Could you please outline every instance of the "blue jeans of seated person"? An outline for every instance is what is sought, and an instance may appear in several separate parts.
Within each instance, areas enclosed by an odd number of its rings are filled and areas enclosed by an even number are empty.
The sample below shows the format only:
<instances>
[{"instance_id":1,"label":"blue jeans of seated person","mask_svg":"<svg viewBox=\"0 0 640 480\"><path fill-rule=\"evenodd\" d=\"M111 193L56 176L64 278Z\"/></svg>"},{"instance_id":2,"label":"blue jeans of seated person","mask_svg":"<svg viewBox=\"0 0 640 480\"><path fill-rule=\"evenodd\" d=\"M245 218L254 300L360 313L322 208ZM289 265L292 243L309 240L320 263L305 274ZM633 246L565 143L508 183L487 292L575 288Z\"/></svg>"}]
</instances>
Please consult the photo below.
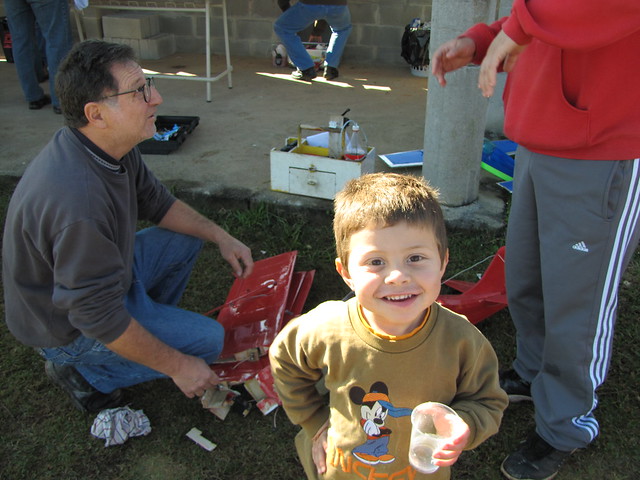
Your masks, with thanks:
<instances>
[{"instance_id":1,"label":"blue jeans of seated person","mask_svg":"<svg viewBox=\"0 0 640 480\"><path fill-rule=\"evenodd\" d=\"M36 34L36 21L44 39L46 59L49 72L49 91L54 106L59 106L59 102L55 93L55 77L59 64L72 47L73 43L70 24L69 3L65 0L4 0L4 4L12 40L12 51L19 81L27 102L37 101L44 96L44 91L39 84L36 69L38 53L38 38Z\"/></svg>"},{"instance_id":2,"label":"blue jeans of seated person","mask_svg":"<svg viewBox=\"0 0 640 480\"><path fill-rule=\"evenodd\" d=\"M331 28L332 33L327 50L325 62L328 66L337 68L340 63L345 46L352 29L351 16L347 5L310 5L297 2L279 16L274 25L274 30L281 40L287 51L287 54L293 63L301 70L305 70L314 66L314 62L306 50L301 39L297 33L312 24L316 20L325 19Z\"/></svg>"},{"instance_id":3,"label":"blue jeans of seated person","mask_svg":"<svg viewBox=\"0 0 640 480\"><path fill-rule=\"evenodd\" d=\"M223 349L224 331L219 323L208 317L176 307L182 295L203 242L196 238L155 227L138 232L136 237L132 285L125 299L126 308L140 324L163 342L184 353L202 358L208 363L213 363ZM166 376L147 367L123 358L112 352L103 343L80 335L74 342L62 347L40 349L41 354L47 359L57 363L71 363L93 387L104 393L109 393L118 388L130 386Z\"/></svg>"}]
</instances>

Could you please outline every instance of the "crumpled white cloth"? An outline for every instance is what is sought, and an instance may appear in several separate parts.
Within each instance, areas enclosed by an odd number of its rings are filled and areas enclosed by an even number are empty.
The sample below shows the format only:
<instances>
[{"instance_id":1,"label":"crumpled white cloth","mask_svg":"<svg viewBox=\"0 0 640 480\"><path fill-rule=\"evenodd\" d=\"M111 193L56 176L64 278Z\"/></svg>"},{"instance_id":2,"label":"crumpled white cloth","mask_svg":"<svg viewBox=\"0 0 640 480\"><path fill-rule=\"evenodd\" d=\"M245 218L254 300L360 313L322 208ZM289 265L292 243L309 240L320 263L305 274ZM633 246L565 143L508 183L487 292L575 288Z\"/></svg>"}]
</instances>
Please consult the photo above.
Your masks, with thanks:
<instances>
[{"instance_id":1,"label":"crumpled white cloth","mask_svg":"<svg viewBox=\"0 0 640 480\"><path fill-rule=\"evenodd\" d=\"M91 428L91 434L98 438L105 439L105 447L122 444L130 437L146 435L151 432L150 422L147 416L140 410L132 410L129 406L117 408L107 409L100 412L95 419Z\"/></svg>"}]
</instances>

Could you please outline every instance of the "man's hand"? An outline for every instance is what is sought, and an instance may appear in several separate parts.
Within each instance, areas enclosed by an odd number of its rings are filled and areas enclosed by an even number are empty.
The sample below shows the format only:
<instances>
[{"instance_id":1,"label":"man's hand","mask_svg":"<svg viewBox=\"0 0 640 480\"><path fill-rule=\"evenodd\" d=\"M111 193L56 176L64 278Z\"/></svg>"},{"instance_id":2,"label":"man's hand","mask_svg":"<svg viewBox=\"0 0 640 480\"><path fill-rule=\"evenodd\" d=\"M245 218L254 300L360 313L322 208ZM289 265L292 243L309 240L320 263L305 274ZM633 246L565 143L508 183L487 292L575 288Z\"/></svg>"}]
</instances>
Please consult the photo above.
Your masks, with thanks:
<instances>
[{"instance_id":1,"label":"man's hand","mask_svg":"<svg viewBox=\"0 0 640 480\"><path fill-rule=\"evenodd\" d=\"M149 367L170 377L185 395L190 398L203 395L205 390L215 387L220 381L204 360L190 355L184 354L161 341L132 318L126 330L117 339L105 345L111 350L119 355L132 361Z\"/></svg>"},{"instance_id":2,"label":"man's hand","mask_svg":"<svg viewBox=\"0 0 640 480\"><path fill-rule=\"evenodd\" d=\"M516 43L501 30L491 44L481 64L479 78L478 86L481 90L484 97L492 97L496 84L496 76L501 64L504 72L510 72L516 64L519 56L526 47L526 45L522 46Z\"/></svg>"},{"instance_id":3,"label":"man's hand","mask_svg":"<svg viewBox=\"0 0 640 480\"><path fill-rule=\"evenodd\" d=\"M471 38L465 37L453 39L441 45L434 54L431 60L431 68L433 76L435 76L442 87L446 86L445 74L458 69L471 63L476 49L475 43Z\"/></svg>"},{"instance_id":4,"label":"man's hand","mask_svg":"<svg viewBox=\"0 0 640 480\"><path fill-rule=\"evenodd\" d=\"M217 244L223 257L231 266L236 277L245 278L249 276L253 269L253 261L250 249L240 241L236 239L214 222L205 217L180 200L176 200L159 223L159 226L173 231L194 236L203 240L213 242Z\"/></svg>"},{"instance_id":5,"label":"man's hand","mask_svg":"<svg viewBox=\"0 0 640 480\"><path fill-rule=\"evenodd\" d=\"M178 387L188 398L199 397L203 395L207 389L215 388L220 383L220 379L206 363L205 361L197 357L185 355L181 362L180 370L177 374L171 377L174 382Z\"/></svg>"},{"instance_id":6,"label":"man's hand","mask_svg":"<svg viewBox=\"0 0 640 480\"><path fill-rule=\"evenodd\" d=\"M251 250L241 242L228 234L218 241L218 246L222 256L231 266L236 277L241 278L247 278L252 272L254 264L252 257Z\"/></svg>"}]
</instances>

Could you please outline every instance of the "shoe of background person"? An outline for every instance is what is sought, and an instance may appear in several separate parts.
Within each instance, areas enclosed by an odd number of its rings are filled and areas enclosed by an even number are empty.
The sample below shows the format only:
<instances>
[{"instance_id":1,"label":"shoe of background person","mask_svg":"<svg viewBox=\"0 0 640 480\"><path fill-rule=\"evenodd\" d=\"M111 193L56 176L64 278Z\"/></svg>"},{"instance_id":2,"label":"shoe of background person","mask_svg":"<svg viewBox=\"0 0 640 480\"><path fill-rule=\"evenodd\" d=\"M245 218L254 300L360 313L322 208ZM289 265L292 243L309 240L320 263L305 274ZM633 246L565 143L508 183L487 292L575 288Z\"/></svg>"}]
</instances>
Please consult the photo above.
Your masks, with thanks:
<instances>
[{"instance_id":1,"label":"shoe of background person","mask_svg":"<svg viewBox=\"0 0 640 480\"><path fill-rule=\"evenodd\" d=\"M29 109L34 110L38 110L51 103L51 99L49 95L45 94L43 97L38 100L29 102Z\"/></svg>"},{"instance_id":2,"label":"shoe of background person","mask_svg":"<svg viewBox=\"0 0 640 480\"><path fill-rule=\"evenodd\" d=\"M294 79L299 80L312 81L317 75L314 66L304 70L296 69L291 75Z\"/></svg>"},{"instance_id":3,"label":"shoe of background person","mask_svg":"<svg viewBox=\"0 0 640 480\"><path fill-rule=\"evenodd\" d=\"M50 380L62 388L69 397L76 408L86 413L96 413L104 409L113 408L119 406L123 403L124 397L122 391L118 389L108 394L100 392L90 385L78 371L72 365L66 364L57 364L50 361L46 361L45 366L45 371Z\"/></svg>"},{"instance_id":4,"label":"shoe of background person","mask_svg":"<svg viewBox=\"0 0 640 480\"><path fill-rule=\"evenodd\" d=\"M532 401L531 392L531 384L520 377L513 369L503 371L499 372L499 383L501 388L508 394L509 400L512 403L516 403L524 401Z\"/></svg>"},{"instance_id":5,"label":"shoe of background person","mask_svg":"<svg viewBox=\"0 0 640 480\"><path fill-rule=\"evenodd\" d=\"M574 451L561 451L554 448L545 441L534 431L522 442L517 450L509 455L503 462L501 466L501 471L505 477L511 480L549 480L555 477L564 462Z\"/></svg>"},{"instance_id":6,"label":"shoe of background person","mask_svg":"<svg viewBox=\"0 0 640 480\"><path fill-rule=\"evenodd\" d=\"M324 71L324 75L323 75L326 80L332 80L338 77L339 76L339 72L337 68L329 66L325 66Z\"/></svg>"},{"instance_id":7,"label":"shoe of background person","mask_svg":"<svg viewBox=\"0 0 640 480\"><path fill-rule=\"evenodd\" d=\"M62 110L61 107L53 105L53 112L56 114L62 114Z\"/></svg>"}]
</instances>

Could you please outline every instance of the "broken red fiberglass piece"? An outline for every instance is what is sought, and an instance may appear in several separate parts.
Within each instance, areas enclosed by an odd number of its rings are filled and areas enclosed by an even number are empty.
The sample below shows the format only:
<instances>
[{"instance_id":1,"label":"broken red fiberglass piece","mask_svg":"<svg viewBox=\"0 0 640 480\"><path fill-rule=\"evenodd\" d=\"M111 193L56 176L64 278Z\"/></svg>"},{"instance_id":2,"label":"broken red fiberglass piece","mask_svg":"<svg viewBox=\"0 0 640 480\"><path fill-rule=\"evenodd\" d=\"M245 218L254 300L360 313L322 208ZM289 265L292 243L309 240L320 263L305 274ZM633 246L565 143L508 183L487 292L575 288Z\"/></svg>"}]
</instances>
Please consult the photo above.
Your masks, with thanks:
<instances>
[{"instance_id":1,"label":"broken red fiberglass piece","mask_svg":"<svg viewBox=\"0 0 640 480\"><path fill-rule=\"evenodd\" d=\"M255 376L269 364L266 354L275 337L287 322L301 314L312 283L315 271L293 272L298 251L292 251L255 262L252 274L249 278L235 280L223 306L206 313L210 315L219 310L217 319L225 329L225 342L222 353L212 368L222 380L232 383L241 383Z\"/></svg>"},{"instance_id":2,"label":"broken red fiberglass piece","mask_svg":"<svg viewBox=\"0 0 640 480\"><path fill-rule=\"evenodd\" d=\"M505 279L505 249L503 245L497 252L484 273L478 282L468 282L453 280L445 281L444 284L463 293L459 294L439 295L437 302L457 313L465 315L472 324L476 324L507 306Z\"/></svg>"}]
</instances>

